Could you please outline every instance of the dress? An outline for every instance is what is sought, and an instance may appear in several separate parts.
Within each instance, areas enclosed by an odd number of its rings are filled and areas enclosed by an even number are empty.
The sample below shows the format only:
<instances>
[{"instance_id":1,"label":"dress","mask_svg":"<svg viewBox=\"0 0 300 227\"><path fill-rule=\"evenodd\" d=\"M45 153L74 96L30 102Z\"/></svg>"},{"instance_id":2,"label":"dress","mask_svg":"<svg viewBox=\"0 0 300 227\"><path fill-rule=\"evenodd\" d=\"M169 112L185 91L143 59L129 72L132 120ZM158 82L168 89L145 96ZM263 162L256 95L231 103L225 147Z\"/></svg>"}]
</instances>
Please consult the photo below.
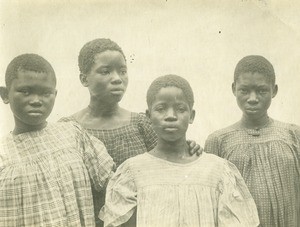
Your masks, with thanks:
<instances>
[{"instance_id":1,"label":"dress","mask_svg":"<svg viewBox=\"0 0 300 227\"><path fill-rule=\"evenodd\" d=\"M112 158L109 156L103 144L95 138L80 130L80 127L70 123L57 123L53 124L49 124L42 130L29 132L16 135L10 134L0 140L0 226L55 226L59 227L72 226L95 226L91 189L91 182L98 191L104 188L113 173L114 165Z\"/></svg>"},{"instance_id":2,"label":"dress","mask_svg":"<svg viewBox=\"0 0 300 227\"><path fill-rule=\"evenodd\" d=\"M185 227L202 226L206 227L215 226L224 227L232 226L236 227L241 226L258 226L258 217L255 204L241 176L235 166L227 161L210 154L203 153L197 160L186 164L174 163L152 156L149 152L129 159L119 167L107 186L106 198L106 202L100 213L100 218L104 220L105 226L117 226L127 221L132 215L137 207L137 227L151 227L155 226L164 227Z\"/></svg>"},{"instance_id":3,"label":"dress","mask_svg":"<svg viewBox=\"0 0 300 227\"><path fill-rule=\"evenodd\" d=\"M242 127L240 122L221 130L216 131L208 137L205 147L206 152L213 153L228 160L236 165L244 179L257 205L261 226L266 227L296 227L300 226L300 168L299 164L300 154L300 127L270 119L269 124L260 130L246 129Z\"/></svg>"},{"instance_id":4,"label":"dress","mask_svg":"<svg viewBox=\"0 0 300 227\"><path fill-rule=\"evenodd\" d=\"M150 120L143 114L133 113L132 111L131 115L131 119L129 124L118 128L105 130L99 129L93 129L85 128L88 133L89 133L103 142L108 152L113 159L117 166L117 167L129 158L153 149L155 146L157 141L157 137L151 126ZM60 119L60 121L76 121L76 119L72 116Z\"/></svg>"},{"instance_id":5,"label":"dress","mask_svg":"<svg viewBox=\"0 0 300 227\"><path fill-rule=\"evenodd\" d=\"M153 131L150 120L143 114L133 113L132 111L131 115L131 119L129 124L118 128L112 129L103 130L99 129L92 129L86 128L86 131L103 142L108 152L113 159L117 166L117 167L129 158L146 152L152 150L155 146L157 141L157 137L155 132ZM101 192L93 191L93 197L95 209L95 216L98 217L99 211L104 204L105 195ZM60 119L60 121L72 121L76 122L76 119L72 116ZM99 222L98 218L97 217L95 221ZM101 226L100 222L97 226Z\"/></svg>"}]
</instances>

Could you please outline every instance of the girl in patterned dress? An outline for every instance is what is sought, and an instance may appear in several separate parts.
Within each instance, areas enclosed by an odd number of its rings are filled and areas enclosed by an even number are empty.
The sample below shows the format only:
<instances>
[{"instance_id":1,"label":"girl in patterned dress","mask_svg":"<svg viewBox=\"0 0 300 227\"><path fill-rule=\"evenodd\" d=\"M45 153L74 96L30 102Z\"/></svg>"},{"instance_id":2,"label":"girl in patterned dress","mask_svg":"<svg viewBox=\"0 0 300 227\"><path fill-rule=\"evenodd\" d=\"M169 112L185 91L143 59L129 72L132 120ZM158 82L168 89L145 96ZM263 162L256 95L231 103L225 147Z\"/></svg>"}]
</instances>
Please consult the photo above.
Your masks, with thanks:
<instances>
[{"instance_id":1,"label":"girl in patterned dress","mask_svg":"<svg viewBox=\"0 0 300 227\"><path fill-rule=\"evenodd\" d=\"M203 153L200 157L189 155L185 136L189 124L193 122L195 114L193 107L194 100L192 90L188 82L179 76L167 75L156 79L151 85L147 93L147 101L148 107L147 114L158 137L157 145L149 152L127 159L118 169L107 186L105 205L100 212L100 216L106 226L119 226L124 224L128 226L148 227L157 226L163 227L196 226L203 226L207 227L214 226L258 226L258 218L255 204L239 172L234 165L225 160L210 154Z\"/></svg>"},{"instance_id":2,"label":"girl in patterned dress","mask_svg":"<svg viewBox=\"0 0 300 227\"><path fill-rule=\"evenodd\" d=\"M118 166L127 159L151 150L156 145L157 137L151 126L149 119L143 114L135 113L118 106L127 88L128 80L126 58L120 46L109 39L95 39L85 44L82 48L79 54L78 61L80 72L80 80L83 86L88 88L90 95L90 102L87 108L83 109L69 117L65 117L60 121L74 121L78 123L92 135L102 141L116 164ZM98 216L101 207L104 203L104 197L101 193L93 192L94 196L95 214ZM193 142L190 145L192 154L196 151L200 154L202 149Z\"/></svg>"},{"instance_id":3,"label":"girl in patterned dress","mask_svg":"<svg viewBox=\"0 0 300 227\"><path fill-rule=\"evenodd\" d=\"M46 120L52 110L56 95L56 78L52 66L43 58L35 54L23 54L13 59L7 68L5 76L6 87L1 87L1 96L5 104L9 104L14 116L15 124L14 131L0 140L0 226L62 226L95 226L95 221L91 185L97 190L104 189L113 172L115 164L100 141L81 130L79 125L62 122L48 125Z\"/></svg>"},{"instance_id":4,"label":"girl in patterned dress","mask_svg":"<svg viewBox=\"0 0 300 227\"><path fill-rule=\"evenodd\" d=\"M243 177L257 205L260 221L262 227L296 227L300 226L300 127L293 124L289 124L277 121L269 117L267 111L273 98L277 95L278 87L275 82L275 73L272 65L268 60L261 56L247 56L240 60L236 67L234 74L234 81L232 85L232 89L233 93L236 97L238 105L243 113L242 119L236 123L226 128L217 131L211 134L206 141L205 148L206 152L212 153L229 160L236 165Z\"/></svg>"}]
</instances>

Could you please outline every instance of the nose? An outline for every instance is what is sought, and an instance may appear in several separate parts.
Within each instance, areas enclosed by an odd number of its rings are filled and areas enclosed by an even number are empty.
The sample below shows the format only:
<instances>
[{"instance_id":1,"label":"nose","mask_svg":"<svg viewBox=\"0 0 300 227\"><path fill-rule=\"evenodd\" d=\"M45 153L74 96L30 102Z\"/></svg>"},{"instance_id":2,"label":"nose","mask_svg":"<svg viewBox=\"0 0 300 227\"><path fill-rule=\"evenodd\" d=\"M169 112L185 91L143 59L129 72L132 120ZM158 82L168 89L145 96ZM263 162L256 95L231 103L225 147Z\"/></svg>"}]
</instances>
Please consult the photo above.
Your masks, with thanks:
<instances>
[{"instance_id":1,"label":"nose","mask_svg":"<svg viewBox=\"0 0 300 227\"><path fill-rule=\"evenodd\" d=\"M40 96L36 94L34 95L32 95L32 97L29 103L30 103L30 105L37 107L42 105L42 101Z\"/></svg>"},{"instance_id":2,"label":"nose","mask_svg":"<svg viewBox=\"0 0 300 227\"><path fill-rule=\"evenodd\" d=\"M247 101L249 102L247 103L254 104L258 102L258 100L256 92L252 91L253 92L250 92L249 96Z\"/></svg>"},{"instance_id":3,"label":"nose","mask_svg":"<svg viewBox=\"0 0 300 227\"><path fill-rule=\"evenodd\" d=\"M114 84L121 84L122 82L122 81L118 72L114 71L110 74L112 74L112 78L111 83Z\"/></svg>"},{"instance_id":4,"label":"nose","mask_svg":"<svg viewBox=\"0 0 300 227\"><path fill-rule=\"evenodd\" d=\"M166 113L165 116L165 121L176 121L177 119L176 113L173 108L169 108Z\"/></svg>"}]
</instances>

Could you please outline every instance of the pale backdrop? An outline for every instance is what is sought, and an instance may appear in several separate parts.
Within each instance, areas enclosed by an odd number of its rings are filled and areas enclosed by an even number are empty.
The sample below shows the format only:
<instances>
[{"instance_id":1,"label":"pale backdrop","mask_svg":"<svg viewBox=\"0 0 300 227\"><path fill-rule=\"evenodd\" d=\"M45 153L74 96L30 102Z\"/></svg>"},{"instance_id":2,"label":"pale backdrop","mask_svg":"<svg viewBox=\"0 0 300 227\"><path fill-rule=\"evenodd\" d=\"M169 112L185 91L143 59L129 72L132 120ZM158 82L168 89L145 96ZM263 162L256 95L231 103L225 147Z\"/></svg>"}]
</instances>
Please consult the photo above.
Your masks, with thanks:
<instances>
[{"instance_id":1,"label":"pale backdrop","mask_svg":"<svg viewBox=\"0 0 300 227\"><path fill-rule=\"evenodd\" d=\"M127 92L121 103L123 107L140 113L146 109L145 95L148 87L152 80L161 75L173 73L183 76L190 82L195 94L196 119L189 129L188 137L198 141L202 146L209 133L233 123L239 119L241 115L231 91L231 86L234 68L237 62L246 55L253 54L263 55L273 63L277 77L279 92L273 102L269 112L273 118L300 125L300 4L295 1L249 1L230 0L226 1L148 0L111 1L107 0L89 1L53 0L19 1L1 0L0 5L0 85L4 85L4 76L7 65L15 56L25 53L37 53L48 59L56 71L58 82L58 94L55 107L48 121L52 122L69 115L87 106L89 98L87 89L83 88L78 79L79 74L77 59L79 51L86 42L99 37L110 38L118 43L123 49L127 58L129 77L129 84ZM6 134L13 129L13 119L8 105L0 103L0 135Z\"/></svg>"}]
</instances>

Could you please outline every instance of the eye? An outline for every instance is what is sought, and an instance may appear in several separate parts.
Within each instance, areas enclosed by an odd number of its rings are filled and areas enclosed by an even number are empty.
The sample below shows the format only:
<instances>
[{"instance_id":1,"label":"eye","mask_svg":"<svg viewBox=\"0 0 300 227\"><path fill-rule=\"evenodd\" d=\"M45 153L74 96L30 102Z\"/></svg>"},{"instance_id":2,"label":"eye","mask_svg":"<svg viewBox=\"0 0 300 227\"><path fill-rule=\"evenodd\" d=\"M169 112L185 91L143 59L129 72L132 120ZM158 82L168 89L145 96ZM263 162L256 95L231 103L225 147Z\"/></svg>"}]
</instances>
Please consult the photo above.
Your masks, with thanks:
<instances>
[{"instance_id":1,"label":"eye","mask_svg":"<svg viewBox=\"0 0 300 227\"><path fill-rule=\"evenodd\" d=\"M49 97L52 93L53 92L47 91L43 93L44 98L45 97Z\"/></svg>"},{"instance_id":2,"label":"eye","mask_svg":"<svg viewBox=\"0 0 300 227\"><path fill-rule=\"evenodd\" d=\"M107 70L104 70L99 73L102 75L109 75L111 73Z\"/></svg>"},{"instance_id":3,"label":"eye","mask_svg":"<svg viewBox=\"0 0 300 227\"><path fill-rule=\"evenodd\" d=\"M19 92L23 94L24 96L28 96L30 94L29 90L20 90Z\"/></svg>"},{"instance_id":4,"label":"eye","mask_svg":"<svg viewBox=\"0 0 300 227\"><path fill-rule=\"evenodd\" d=\"M240 88L239 91L243 94L247 94L248 92L248 90L244 88Z\"/></svg>"},{"instance_id":5,"label":"eye","mask_svg":"<svg viewBox=\"0 0 300 227\"><path fill-rule=\"evenodd\" d=\"M154 109L154 111L156 111L160 113L164 111L164 107L162 106L156 106Z\"/></svg>"},{"instance_id":6,"label":"eye","mask_svg":"<svg viewBox=\"0 0 300 227\"><path fill-rule=\"evenodd\" d=\"M96 70L96 73L99 74L104 75L105 76L110 74L110 72L108 68L98 68L100 69Z\"/></svg>"},{"instance_id":7,"label":"eye","mask_svg":"<svg viewBox=\"0 0 300 227\"><path fill-rule=\"evenodd\" d=\"M127 70L125 69L121 69L120 71L120 75L126 75L127 74Z\"/></svg>"},{"instance_id":8,"label":"eye","mask_svg":"<svg viewBox=\"0 0 300 227\"><path fill-rule=\"evenodd\" d=\"M258 91L260 95L261 94L266 94L268 91L266 89L262 89Z\"/></svg>"},{"instance_id":9,"label":"eye","mask_svg":"<svg viewBox=\"0 0 300 227\"><path fill-rule=\"evenodd\" d=\"M177 108L177 112L178 111L181 113L185 112L187 109L185 106L178 106Z\"/></svg>"}]
</instances>

